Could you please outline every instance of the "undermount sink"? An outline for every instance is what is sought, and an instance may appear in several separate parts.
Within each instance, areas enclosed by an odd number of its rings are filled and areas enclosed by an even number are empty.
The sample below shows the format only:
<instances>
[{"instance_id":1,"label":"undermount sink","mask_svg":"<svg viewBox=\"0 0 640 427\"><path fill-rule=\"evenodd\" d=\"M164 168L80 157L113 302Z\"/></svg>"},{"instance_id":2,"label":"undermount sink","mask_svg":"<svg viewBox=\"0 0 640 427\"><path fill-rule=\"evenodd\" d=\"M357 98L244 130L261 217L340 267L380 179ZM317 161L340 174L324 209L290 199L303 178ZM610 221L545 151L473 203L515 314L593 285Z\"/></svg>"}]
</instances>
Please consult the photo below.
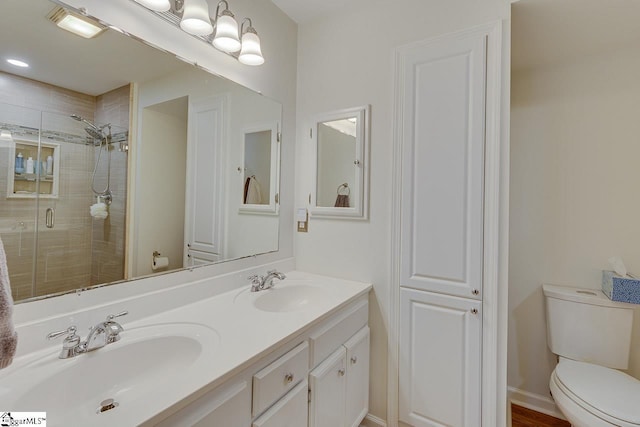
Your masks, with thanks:
<instances>
[{"instance_id":1,"label":"undermount sink","mask_svg":"<svg viewBox=\"0 0 640 427\"><path fill-rule=\"evenodd\" d=\"M288 286L279 286L277 285L273 288L263 291L258 292L257 298L253 301L253 305L259 310L271 312L288 312L304 310L308 308L314 304L327 302L329 298L325 289L313 286L302 284L297 284Z\"/></svg>"},{"instance_id":2,"label":"undermount sink","mask_svg":"<svg viewBox=\"0 0 640 427\"><path fill-rule=\"evenodd\" d=\"M0 402L12 411L46 411L48 426L69 425L67 414L73 413L72 425L97 425L117 421L119 412L144 411L160 392L164 398L171 398L170 394L180 389L176 384L183 382L191 382L193 376L199 377L213 359L221 338L216 331L203 325L191 323L171 323L125 329L120 340L97 350L68 359L58 359L58 352L48 354L28 364L4 378L0 387ZM113 405L103 404L109 399L113 399ZM175 396L178 400L184 396Z\"/></svg>"}]
</instances>

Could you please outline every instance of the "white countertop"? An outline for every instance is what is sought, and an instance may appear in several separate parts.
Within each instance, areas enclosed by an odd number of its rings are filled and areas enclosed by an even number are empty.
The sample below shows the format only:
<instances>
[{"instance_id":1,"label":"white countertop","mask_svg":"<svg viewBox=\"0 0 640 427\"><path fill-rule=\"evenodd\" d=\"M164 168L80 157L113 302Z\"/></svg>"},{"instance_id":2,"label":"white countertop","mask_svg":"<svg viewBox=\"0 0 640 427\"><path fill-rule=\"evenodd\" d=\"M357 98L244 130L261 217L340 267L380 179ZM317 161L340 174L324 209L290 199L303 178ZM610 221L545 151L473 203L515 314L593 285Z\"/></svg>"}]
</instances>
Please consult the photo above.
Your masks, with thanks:
<instances>
[{"instance_id":1,"label":"white countertop","mask_svg":"<svg viewBox=\"0 0 640 427\"><path fill-rule=\"evenodd\" d=\"M202 325L215 331L219 339L210 363L190 380L174 380L166 386L171 388L171 393L155 392L152 398L146 398L138 405L122 405L116 410L102 413L93 425L138 425L203 389L212 389L249 366L292 338L315 325L352 301L369 292L371 284L333 278L296 271L288 272L286 279L275 284L276 288L292 287L298 285L311 285L326 290L326 297L310 302L304 310L285 312L271 312L259 310L254 306L253 301L271 291L267 290L254 293L249 292L249 285L198 302L183 306L129 323L123 318L121 323L125 330L120 341L107 346L125 345L128 331L149 325L191 323ZM41 359L57 357L60 347L56 346L16 358L11 366L0 372L0 399L2 410L23 410L11 407L11 401L18 395L24 396L25 387L37 387L38 378L32 378L25 369ZM34 411L47 411L49 425L73 425L73 414L66 414L63 420L54 420L55 408L30 408ZM60 364L83 358L88 355L81 355L71 359L59 360ZM104 369L119 369L115 366ZM83 382L91 378L82 378Z\"/></svg>"}]
</instances>

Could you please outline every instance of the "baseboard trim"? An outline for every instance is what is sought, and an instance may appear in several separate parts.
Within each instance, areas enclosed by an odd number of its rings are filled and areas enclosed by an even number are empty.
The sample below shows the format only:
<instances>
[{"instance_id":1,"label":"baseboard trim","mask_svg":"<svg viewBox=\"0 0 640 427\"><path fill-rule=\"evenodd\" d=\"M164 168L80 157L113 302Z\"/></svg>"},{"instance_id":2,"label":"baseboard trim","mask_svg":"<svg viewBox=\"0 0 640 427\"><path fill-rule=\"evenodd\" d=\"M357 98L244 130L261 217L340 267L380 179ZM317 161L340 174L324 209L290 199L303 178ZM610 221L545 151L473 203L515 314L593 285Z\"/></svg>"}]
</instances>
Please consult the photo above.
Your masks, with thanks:
<instances>
[{"instance_id":1,"label":"baseboard trim","mask_svg":"<svg viewBox=\"0 0 640 427\"><path fill-rule=\"evenodd\" d=\"M361 427L387 427L387 425L386 421L382 419L371 414L367 414L367 415L364 419L361 424Z\"/></svg>"},{"instance_id":2,"label":"baseboard trim","mask_svg":"<svg viewBox=\"0 0 640 427\"><path fill-rule=\"evenodd\" d=\"M562 413L557 407L552 398L528 392L512 387L508 387L508 393L510 402L519 406L561 419L566 420L566 419Z\"/></svg>"}]
</instances>

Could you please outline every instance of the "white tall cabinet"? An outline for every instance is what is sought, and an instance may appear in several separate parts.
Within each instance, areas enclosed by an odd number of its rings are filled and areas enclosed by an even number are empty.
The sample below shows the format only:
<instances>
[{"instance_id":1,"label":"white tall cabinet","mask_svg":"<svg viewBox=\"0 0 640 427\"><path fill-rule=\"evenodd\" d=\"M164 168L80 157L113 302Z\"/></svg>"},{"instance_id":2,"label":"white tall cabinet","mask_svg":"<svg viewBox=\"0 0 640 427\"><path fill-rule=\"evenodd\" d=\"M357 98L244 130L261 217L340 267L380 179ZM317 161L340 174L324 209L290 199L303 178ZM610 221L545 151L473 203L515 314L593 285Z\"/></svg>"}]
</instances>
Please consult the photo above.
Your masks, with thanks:
<instances>
[{"instance_id":1,"label":"white tall cabinet","mask_svg":"<svg viewBox=\"0 0 640 427\"><path fill-rule=\"evenodd\" d=\"M482 417L482 360L485 203L485 161L488 31L467 31L403 49L398 61L399 98L402 169L399 242L399 341L398 379L399 383L398 414L401 424L418 427L437 426L467 427L480 426Z\"/></svg>"},{"instance_id":2,"label":"white tall cabinet","mask_svg":"<svg viewBox=\"0 0 640 427\"><path fill-rule=\"evenodd\" d=\"M225 131L225 112L226 98L222 96L191 101L189 108L189 116L187 170L185 222L185 235L184 266L201 265L217 261L222 258L224 232L221 206L223 198L221 181L222 167L222 148Z\"/></svg>"}]
</instances>

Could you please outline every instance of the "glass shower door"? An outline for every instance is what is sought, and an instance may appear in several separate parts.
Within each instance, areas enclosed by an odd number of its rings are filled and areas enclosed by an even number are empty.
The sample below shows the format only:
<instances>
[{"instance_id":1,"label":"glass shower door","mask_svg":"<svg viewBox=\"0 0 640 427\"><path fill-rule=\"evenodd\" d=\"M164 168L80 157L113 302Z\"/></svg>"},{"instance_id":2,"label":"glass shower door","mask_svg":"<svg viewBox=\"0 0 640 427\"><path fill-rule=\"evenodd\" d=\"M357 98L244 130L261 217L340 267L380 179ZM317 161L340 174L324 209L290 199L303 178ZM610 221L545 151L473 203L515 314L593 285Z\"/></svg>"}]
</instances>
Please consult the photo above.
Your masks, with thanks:
<instances>
[{"instance_id":1,"label":"glass shower door","mask_svg":"<svg viewBox=\"0 0 640 427\"><path fill-rule=\"evenodd\" d=\"M6 253L13 298L17 301L35 296L36 257L38 240L38 196L39 184L34 173L34 156L38 157L40 142L41 112L37 110L9 104L0 103L0 234Z\"/></svg>"}]
</instances>

